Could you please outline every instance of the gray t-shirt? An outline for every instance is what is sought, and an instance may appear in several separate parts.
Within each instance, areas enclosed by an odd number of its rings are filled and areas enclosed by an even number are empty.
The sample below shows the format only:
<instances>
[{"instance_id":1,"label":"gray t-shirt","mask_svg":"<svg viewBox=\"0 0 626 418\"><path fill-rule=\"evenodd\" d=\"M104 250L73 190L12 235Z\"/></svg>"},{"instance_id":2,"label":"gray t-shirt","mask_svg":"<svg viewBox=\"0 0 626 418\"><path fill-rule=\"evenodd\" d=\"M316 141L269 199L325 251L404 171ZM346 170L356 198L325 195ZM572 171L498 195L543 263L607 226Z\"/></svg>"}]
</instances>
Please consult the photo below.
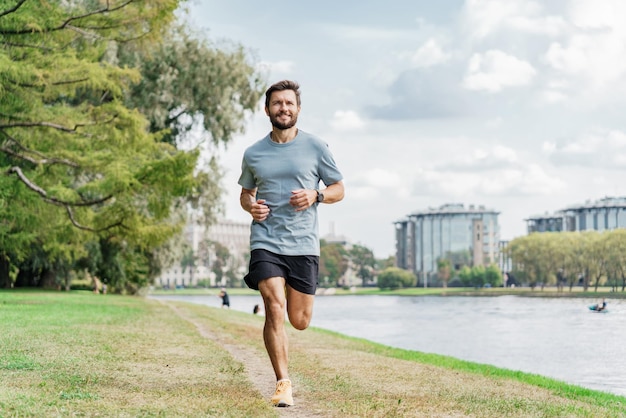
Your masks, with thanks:
<instances>
[{"instance_id":1,"label":"gray t-shirt","mask_svg":"<svg viewBox=\"0 0 626 418\"><path fill-rule=\"evenodd\" d=\"M280 255L320 255L318 226L317 203L303 211L297 212L289 203L292 191L298 189L318 189L320 180L327 186L343 179L326 142L299 129L296 137L288 143L280 144L272 141L269 134L248 148L244 153L242 164L242 172L238 182L245 189L257 189L257 199L265 199L265 203L270 209L269 216L262 222L252 221L250 242L251 250L264 249Z\"/></svg>"}]
</instances>

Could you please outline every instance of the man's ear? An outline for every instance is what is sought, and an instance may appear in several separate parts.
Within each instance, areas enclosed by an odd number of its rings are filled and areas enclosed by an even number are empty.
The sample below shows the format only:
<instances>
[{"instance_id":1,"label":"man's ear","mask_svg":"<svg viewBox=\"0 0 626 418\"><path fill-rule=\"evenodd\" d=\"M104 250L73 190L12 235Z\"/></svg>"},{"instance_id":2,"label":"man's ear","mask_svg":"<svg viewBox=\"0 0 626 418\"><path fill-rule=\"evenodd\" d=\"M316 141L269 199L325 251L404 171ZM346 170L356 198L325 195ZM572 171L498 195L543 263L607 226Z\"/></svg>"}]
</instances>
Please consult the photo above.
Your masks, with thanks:
<instances>
[{"instance_id":1,"label":"man's ear","mask_svg":"<svg viewBox=\"0 0 626 418\"><path fill-rule=\"evenodd\" d=\"M264 109L267 116L269 116L269 109L266 105L264 108Z\"/></svg>"}]
</instances>

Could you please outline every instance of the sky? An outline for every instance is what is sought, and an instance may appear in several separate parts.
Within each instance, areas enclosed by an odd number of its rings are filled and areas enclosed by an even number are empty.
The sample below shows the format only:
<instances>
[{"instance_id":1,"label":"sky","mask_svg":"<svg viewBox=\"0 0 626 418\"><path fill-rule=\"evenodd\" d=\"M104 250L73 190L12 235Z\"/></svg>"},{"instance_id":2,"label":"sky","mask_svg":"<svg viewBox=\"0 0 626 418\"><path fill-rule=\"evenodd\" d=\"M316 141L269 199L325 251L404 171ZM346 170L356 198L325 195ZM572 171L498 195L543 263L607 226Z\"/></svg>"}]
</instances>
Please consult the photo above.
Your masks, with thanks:
<instances>
[{"instance_id":1,"label":"sky","mask_svg":"<svg viewBox=\"0 0 626 418\"><path fill-rule=\"evenodd\" d=\"M605 197L626 195L626 13L624 0L385 0L293 2L228 0L191 0L190 22L215 42L226 40L244 45L270 83L284 79L296 80L301 84L302 106L297 127L323 139L329 146L345 178L346 196L342 202L320 207L320 233L344 236L351 242L371 248L378 259L395 254L395 222L418 211L451 203L481 205L499 212L500 239L507 240L526 234L526 218ZM259 110L246 121L246 133L237 136L227 149L219 151L224 173L226 219L248 222L251 217L240 208L238 179L243 151L271 130L260 100Z\"/></svg>"}]
</instances>

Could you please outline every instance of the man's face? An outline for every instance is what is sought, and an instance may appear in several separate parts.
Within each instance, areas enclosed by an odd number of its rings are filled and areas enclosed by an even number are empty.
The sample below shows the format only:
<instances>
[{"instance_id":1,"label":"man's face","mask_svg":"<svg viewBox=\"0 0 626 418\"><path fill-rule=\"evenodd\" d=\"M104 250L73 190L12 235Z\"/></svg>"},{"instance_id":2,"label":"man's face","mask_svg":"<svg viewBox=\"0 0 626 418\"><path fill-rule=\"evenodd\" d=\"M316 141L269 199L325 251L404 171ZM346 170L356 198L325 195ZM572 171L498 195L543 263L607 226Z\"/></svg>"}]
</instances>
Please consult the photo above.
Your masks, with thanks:
<instances>
[{"instance_id":1,"label":"man's face","mask_svg":"<svg viewBox=\"0 0 626 418\"><path fill-rule=\"evenodd\" d=\"M265 108L266 114L268 115L273 126L283 130L288 129L296 125L297 120L300 108L297 104L297 100L295 92L292 90L285 90L281 91L275 91L270 95L269 106Z\"/></svg>"}]
</instances>

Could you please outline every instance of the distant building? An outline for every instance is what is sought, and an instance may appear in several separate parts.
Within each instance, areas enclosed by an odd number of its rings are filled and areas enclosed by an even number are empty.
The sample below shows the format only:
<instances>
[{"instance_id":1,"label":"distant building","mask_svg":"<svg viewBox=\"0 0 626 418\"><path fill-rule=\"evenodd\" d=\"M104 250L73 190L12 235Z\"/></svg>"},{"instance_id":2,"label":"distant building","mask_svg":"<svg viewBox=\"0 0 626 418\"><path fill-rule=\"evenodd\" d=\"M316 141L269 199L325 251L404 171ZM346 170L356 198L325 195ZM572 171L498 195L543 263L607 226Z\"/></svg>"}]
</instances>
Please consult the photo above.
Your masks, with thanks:
<instances>
[{"instance_id":1,"label":"distant building","mask_svg":"<svg viewBox=\"0 0 626 418\"><path fill-rule=\"evenodd\" d=\"M247 268L249 250L250 228L250 222L238 222L227 220L221 220L207 228L194 221L189 222L185 228L184 235L191 249L196 260L195 267L187 267L183 268L181 259L165 270L156 278L155 284L168 287L189 286L196 286L199 281L208 282L210 286L222 286L226 284L222 281L218 283L212 269L212 264L216 258L215 249L215 243L219 244L228 249L231 258L230 263L226 268L235 270L242 278Z\"/></svg>"},{"instance_id":2,"label":"distant building","mask_svg":"<svg viewBox=\"0 0 626 418\"><path fill-rule=\"evenodd\" d=\"M335 227L334 222L331 222L329 232L319 238L327 244L337 244L343 246L348 252L352 248L352 244L348 238L342 235L337 235L335 232ZM361 284L361 279L356 276L353 265L349 261L346 272L338 280L337 286L350 287ZM320 284L323 285L324 278L320 277Z\"/></svg>"},{"instance_id":3,"label":"distant building","mask_svg":"<svg viewBox=\"0 0 626 418\"><path fill-rule=\"evenodd\" d=\"M626 228L626 197L606 197L593 202L589 201L582 205L578 205L570 206L551 214L532 216L526 219L528 233L539 232L550 232L594 230L598 231L611 230L621 228Z\"/></svg>"},{"instance_id":4,"label":"distant building","mask_svg":"<svg viewBox=\"0 0 626 418\"><path fill-rule=\"evenodd\" d=\"M438 208L431 208L408 215L406 219L395 222L396 238L396 266L415 272L421 285L427 286L429 281L436 277L438 259L445 258L454 261L464 260L472 265L488 265L499 261L499 248L500 244L498 218L499 212L480 206L470 205L466 209L463 204L446 204Z\"/></svg>"}]
</instances>

